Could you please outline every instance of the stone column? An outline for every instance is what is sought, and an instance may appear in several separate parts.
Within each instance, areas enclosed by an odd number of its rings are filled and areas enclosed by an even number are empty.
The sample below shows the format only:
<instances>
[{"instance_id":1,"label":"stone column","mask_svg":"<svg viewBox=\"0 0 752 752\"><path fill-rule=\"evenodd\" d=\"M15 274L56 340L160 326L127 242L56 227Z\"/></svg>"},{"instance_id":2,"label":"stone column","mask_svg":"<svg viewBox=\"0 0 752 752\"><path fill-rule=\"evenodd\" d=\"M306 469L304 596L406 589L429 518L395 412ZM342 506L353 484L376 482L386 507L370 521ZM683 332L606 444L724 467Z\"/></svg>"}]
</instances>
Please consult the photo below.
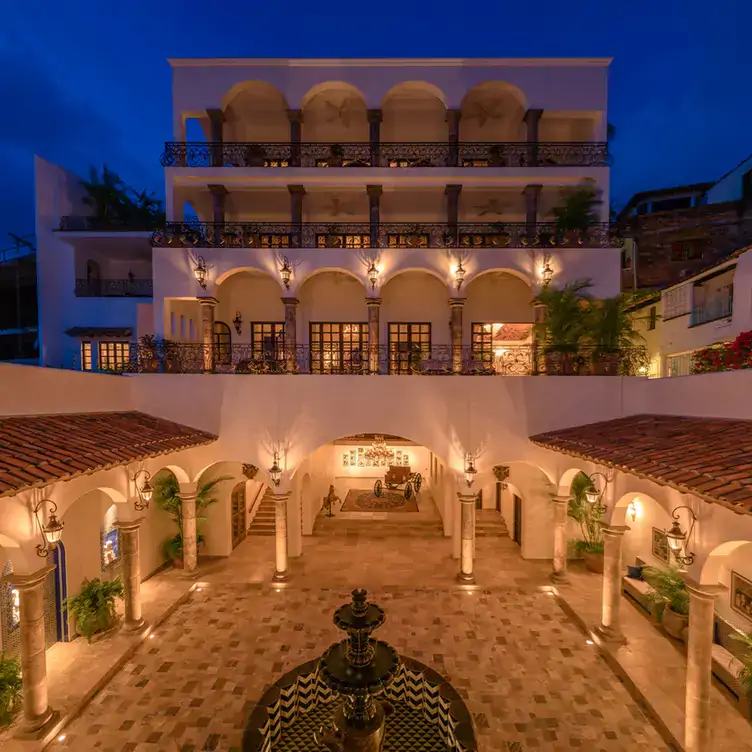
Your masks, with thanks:
<instances>
[{"instance_id":1,"label":"stone column","mask_svg":"<svg viewBox=\"0 0 752 752\"><path fill-rule=\"evenodd\" d=\"M297 370L297 308L299 304L299 300L294 297L282 297L281 300L284 306L285 314L284 342L286 366L287 373L295 373Z\"/></svg>"},{"instance_id":2,"label":"stone column","mask_svg":"<svg viewBox=\"0 0 752 752\"><path fill-rule=\"evenodd\" d=\"M211 143L211 162L213 167L220 167L224 166L223 139L224 112L220 109L207 109L206 112L209 122L210 129L209 140Z\"/></svg>"},{"instance_id":3,"label":"stone column","mask_svg":"<svg viewBox=\"0 0 752 752\"><path fill-rule=\"evenodd\" d=\"M567 515L569 496L554 496L552 500L554 511L554 539L553 568L551 579L555 582L564 583L567 579L567 551L566 528Z\"/></svg>"},{"instance_id":4,"label":"stone column","mask_svg":"<svg viewBox=\"0 0 752 752\"><path fill-rule=\"evenodd\" d=\"M214 225L213 240L215 246L220 246L222 243L222 237L226 220L226 204L228 192L225 186L220 184L209 184L208 187L212 197L212 206L213 210L212 219Z\"/></svg>"},{"instance_id":5,"label":"stone column","mask_svg":"<svg viewBox=\"0 0 752 752\"><path fill-rule=\"evenodd\" d=\"M197 535L196 512L196 496L197 496L195 484L191 484L193 486L190 490L182 491L177 496L181 500L182 512L182 527L183 561L185 573L190 574L195 573L197 566Z\"/></svg>"},{"instance_id":6,"label":"stone column","mask_svg":"<svg viewBox=\"0 0 752 752\"><path fill-rule=\"evenodd\" d=\"M620 627L620 610L622 587L622 546L624 533L630 529L628 526L610 526L602 523L604 538L604 567L602 589L602 617L601 624L596 630L601 639L607 642L620 643L627 642Z\"/></svg>"},{"instance_id":7,"label":"stone column","mask_svg":"<svg viewBox=\"0 0 752 752\"><path fill-rule=\"evenodd\" d=\"M685 731L684 746L685 752L708 752L712 749L711 728L711 688L712 652L714 621L714 602L720 588L711 586L702 586L687 582L690 597L685 708Z\"/></svg>"},{"instance_id":8,"label":"stone column","mask_svg":"<svg viewBox=\"0 0 752 752\"><path fill-rule=\"evenodd\" d=\"M145 622L142 616L142 610L140 589L141 579L139 541L139 528L144 518L140 518L132 520L119 520L115 522L115 527L119 530L122 567L122 577L125 589L125 597L124 601L125 611L124 628L129 631L135 631L140 629L144 626Z\"/></svg>"},{"instance_id":9,"label":"stone column","mask_svg":"<svg viewBox=\"0 0 752 752\"><path fill-rule=\"evenodd\" d=\"M459 125L461 118L463 112L459 109L448 109L446 112L446 121L448 125L448 143L449 147L448 152L447 167L455 167L459 166Z\"/></svg>"},{"instance_id":10,"label":"stone column","mask_svg":"<svg viewBox=\"0 0 752 752\"><path fill-rule=\"evenodd\" d=\"M533 243L537 236L537 227L539 212L539 201L542 185L527 185L523 190L523 194L525 198L526 234L527 240L529 244Z\"/></svg>"},{"instance_id":11,"label":"stone column","mask_svg":"<svg viewBox=\"0 0 752 752\"><path fill-rule=\"evenodd\" d=\"M303 230L302 224L303 222L303 201L305 193L305 187L301 185L288 185L288 190L290 194L291 206L291 218L293 239L291 238L290 246L304 247Z\"/></svg>"},{"instance_id":12,"label":"stone column","mask_svg":"<svg viewBox=\"0 0 752 752\"><path fill-rule=\"evenodd\" d=\"M450 330L452 362L452 374L461 374L463 370L463 308L467 298L450 298Z\"/></svg>"},{"instance_id":13,"label":"stone column","mask_svg":"<svg viewBox=\"0 0 752 752\"><path fill-rule=\"evenodd\" d=\"M538 166L539 125L543 110L541 109L531 109L526 111L525 115L523 119L526 125L526 140L528 144L528 162L527 166L531 167Z\"/></svg>"},{"instance_id":14,"label":"stone column","mask_svg":"<svg viewBox=\"0 0 752 752\"><path fill-rule=\"evenodd\" d=\"M462 188L462 185L446 185L445 189L446 201L446 216L448 228L448 232L455 246L459 245L458 229L459 213L459 199Z\"/></svg>"},{"instance_id":15,"label":"stone column","mask_svg":"<svg viewBox=\"0 0 752 752\"><path fill-rule=\"evenodd\" d=\"M216 298L212 297L199 297L198 300L201 306L202 320L202 339L204 362L204 373L213 373L215 365L214 340L215 308L218 302Z\"/></svg>"},{"instance_id":16,"label":"stone column","mask_svg":"<svg viewBox=\"0 0 752 752\"><path fill-rule=\"evenodd\" d=\"M275 570L273 578L274 582L283 582L289 580L288 559L287 520L287 503L291 492L279 493L272 493L272 498L275 503Z\"/></svg>"},{"instance_id":17,"label":"stone column","mask_svg":"<svg viewBox=\"0 0 752 752\"><path fill-rule=\"evenodd\" d=\"M290 144L290 167L301 167L301 150L302 132L303 114L302 110L296 109L288 109L287 111L290 127L290 132L289 136Z\"/></svg>"},{"instance_id":18,"label":"stone column","mask_svg":"<svg viewBox=\"0 0 752 752\"><path fill-rule=\"evenodd\" d=\"M370 245L373 249L379 247L380 227L380 198L383 190L381 185L367 185L366 189L369 200L369 219Z\"/></svg>"},{"instance_id":19,"label":"stone column","mask_svg":"<svg viewBox=\"0 0 752 752\"><path fill-rule=\"evenodd\" d=\"M33 573L24 575L11 574L5 577L4 581L8 582L19 592L20 614L20 659L22 671L23 715L17 735L22 738L38 738L57 715L49 706L46 669L44 607L44 584L48 574L54 570L54 565L48 565Z\"/></svg>"},{"instance_id":20,"label":"stone column","mask_svg":"<svg viewBox=\"0 0 752 752\"><path fill-rule=\"evenodd\" d=\"M461 509L461 548L460 569L458 580L464 583L475 583L475 578L473 565L475 538L475 508L477 495L472 493L458 493Z\"/></svg>"},{"instance_id":21,"label":"stone column","mask_svg":"<svg viewBox=\"0 0 752 752\"><path fill-rule=\"evenodd\" d=\"M378 374L380 370L380 306L382 302L382 298L366 298L366 302L368 314L369 350L369 374Z\"/></svg>"},{"instance_id":22,"label":"stone column","mask_svg":"<svg viewBox=\"0 0 752 752\"><path fill-rule=\"evenodd\" d=\"M382 121L382 113L381 109L369 109L367 112L369 123L369 134L371 158L371 166L374 167L380 166L380 125Z\"/></svg>"}]
</instances>

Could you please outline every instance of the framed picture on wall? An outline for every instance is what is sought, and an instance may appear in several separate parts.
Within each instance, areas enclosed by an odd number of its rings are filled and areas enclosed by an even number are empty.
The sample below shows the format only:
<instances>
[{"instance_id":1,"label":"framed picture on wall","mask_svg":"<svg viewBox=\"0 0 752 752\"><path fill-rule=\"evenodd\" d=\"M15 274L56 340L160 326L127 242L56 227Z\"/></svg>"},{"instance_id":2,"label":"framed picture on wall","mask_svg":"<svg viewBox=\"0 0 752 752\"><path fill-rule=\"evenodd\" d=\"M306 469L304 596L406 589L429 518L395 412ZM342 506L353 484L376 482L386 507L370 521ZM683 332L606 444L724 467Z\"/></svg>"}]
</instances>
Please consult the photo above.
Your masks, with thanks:
<instances>
[{"instance_id":1,"label":"framed picture on wall","mask_svg":"<svg viewBox=\"0 0 752 752\"><path fill-rule=\"evenodd\" d=\"M747 619L752 621L752 582L733 570L731 573L730 602L731 607Z\"/></svg>"},{"instance_id":2,"label":"framed picture on wall","mask_svg":"<svg viewBox=\"0 0 752 752\"><path fill-rule=\"evenodd\" d=\"M356 466L357 462L357 459L356 450L352 449L349 451L350 459L350 466Z\"/></svg>"},{"instance_id":3,"label":"framed picture on wall","mask_svg":"<svg viewBox=\"0 0 752 752\"><path fill-rule=\"evenodd\" d=\"M349 452L344 452L342 458L342 464L345 468L349 466Z\"/></svg>"},{"instance_id":4,"label":"framed picture on wall","mask_svg":"<svg viewBox=\"0 0 752 752\"><path fill-rule=\"evenodd\" d=\"M665 563L669 564L669 550L666 532L660 529L653 527L652 530L652 553L656 558Z\"/></svg>"}]
</instances>

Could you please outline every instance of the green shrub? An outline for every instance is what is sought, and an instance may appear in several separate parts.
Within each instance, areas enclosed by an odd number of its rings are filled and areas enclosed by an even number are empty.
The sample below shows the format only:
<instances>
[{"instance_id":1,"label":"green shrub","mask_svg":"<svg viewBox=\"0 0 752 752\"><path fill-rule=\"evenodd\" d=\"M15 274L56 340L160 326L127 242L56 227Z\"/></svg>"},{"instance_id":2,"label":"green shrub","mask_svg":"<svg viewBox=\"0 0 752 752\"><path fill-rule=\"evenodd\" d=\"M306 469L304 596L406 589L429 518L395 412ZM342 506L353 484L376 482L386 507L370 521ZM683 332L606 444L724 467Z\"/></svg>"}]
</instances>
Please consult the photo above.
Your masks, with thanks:
<instances>
[{"instance_id":1,"label":"green shrub","mask_svg":"<svg viewBox=\"0 0 752 752\"><path fill-rule=\"evenodd\" d=\"M7 657L3 652L0 656L0 725L8 725L11 720L21 698L22 683L20 662L14 658Z\"/></svg>"},{"instance_id":2,"label":"green shrub","mask_svg":"<svg viewBox=\"0 0 752 752\"><path fill-rule=\"evenodd\" d=\"M96 633L106 631L117 624L117 615L115 609L115 598L124 598L124 587L122 582L118 579L111 581L104 581L96 578L92 580L84 579L80 594L64 599L63 608L75 617L77 630L90 641L92 636Z\"/></svg>"},{"instance_id":3,"label":"green shrub","mask_svg":"<svg viewBox=\"0 0 752 752\"><path fill-rule=\"evenodd\" d=\"M654 592L647 595L648 599L655 603L663 601L676 613L687 616L689 612L690 598L686 583L675 569L661 569L651 566L645 566L642 571L643 579L652 587Z\"/></svg>"}]
</instances>

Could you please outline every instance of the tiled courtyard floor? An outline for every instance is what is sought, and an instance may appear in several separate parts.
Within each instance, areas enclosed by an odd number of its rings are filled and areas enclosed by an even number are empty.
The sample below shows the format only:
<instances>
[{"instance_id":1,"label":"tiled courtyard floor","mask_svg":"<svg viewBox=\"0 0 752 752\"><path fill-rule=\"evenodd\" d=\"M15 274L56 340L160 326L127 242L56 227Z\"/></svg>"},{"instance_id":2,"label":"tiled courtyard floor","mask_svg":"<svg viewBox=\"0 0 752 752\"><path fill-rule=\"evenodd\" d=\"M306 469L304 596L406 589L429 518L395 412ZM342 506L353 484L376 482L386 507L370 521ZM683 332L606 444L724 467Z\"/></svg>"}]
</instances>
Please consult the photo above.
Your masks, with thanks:
<instances>
[{"instance_id":1,"label":"tiled courtyard floor","mask_svg":"<svg viewBox=\"0 0 752 752\"><path fill-rule=\"evenodd\" d=\"M228 562L207 567L200 579L208 583L162 625L66 732L66 739L53 747L107 752L239 750L243 721L267 684L298 664L317 656L340 636L332 623L332 610L347 600L352 587L368 586L372 598L386 608L387 622L377 635L391 642L400 653L417 658L445 675L463 695L474 718L482 752L505 751L507 742L521 742L523 750L631 752L635 750L666 750L666 746L595 649L561 611L555 600L537 589L545 582L549 566L544 562L523 562L511 540L494 538L477 540L479 591L465 591L453 585L458 563L450 557L451 542L437 537L375 537L343 520L340 525L304 542L304 556L292 562L293 579L287 588L269 587L273 556L273 539L253 538L242 544Z\"/></svg>"}]
</instances>

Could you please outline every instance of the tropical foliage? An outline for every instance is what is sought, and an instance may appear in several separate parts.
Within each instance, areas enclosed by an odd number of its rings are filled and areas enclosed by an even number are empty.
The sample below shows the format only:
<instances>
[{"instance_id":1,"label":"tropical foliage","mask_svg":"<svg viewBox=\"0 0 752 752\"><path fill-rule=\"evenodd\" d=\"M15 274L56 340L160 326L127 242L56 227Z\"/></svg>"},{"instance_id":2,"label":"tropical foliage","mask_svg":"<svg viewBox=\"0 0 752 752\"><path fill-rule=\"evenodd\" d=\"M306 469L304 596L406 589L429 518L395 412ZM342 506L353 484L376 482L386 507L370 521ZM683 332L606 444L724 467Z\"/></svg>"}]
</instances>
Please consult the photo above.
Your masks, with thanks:
<instances>
[{"instance_id":1,"label":"tropical foliage","mask_svg":"<svg viewBox=\"0 0 752 752\"><path fill-rule=\"evenodd\" d=\"M85 579L79 594L65 599L62 607L75 617L77 630L89 640L96 633L106 631L114 626L117 622L117 615L115 609L115 598L124 598L124 586L120 580L104 581L97 578L91 580Z\"/></svg>"},{"instance_id":2,"label":"tropical foliage","mask_svg":"<svg viewBox=\"0 0 752 752\"><path fill-rule=\"evenodd\" d=\"M752 331L747 331L739 334L733 342L715 344L697 351L693 358L693 373L705 373L752 368Z\"/></svg>"},{"instance_id":3,"label":"tropical foliage","mask_svg":"<svg viewBox=\"0 0 752 752\"><path fill-rule=\"evenodd\" d=\"M183 541L182 536L183 524L183 516L182 501L179 497L180 487L178 480L172 473L165 473L157 478L154 483L154 499L158 506L172 517L178 529L177 535L165 542L163 547L166 557L173 559L183 558ZM221 482L231 480L231 476L222 476L200 485L197 491L196 506L197 542L203 542L203 537L200 533L200 525L206 518L204 513L208 507L219 500L213 496L213 489Z\"/></svg>"},{"instance_id":4,"label":"tropical foliage","mask_svg":"<svg viewBox=\"0 0 752 752\"><path fill-rule=\"evenodd\" d=\"M604 549L603 531L600 523L606 509L599 503L591 504L587 501L586 493L593 483L585 473L579 472L571 482L567 514L580 525L582 536L576 543L575 547L578 553L586 552L591 553L602 553Z\"/></svg>"},{"instance_id":5,"label":"tropical foliage","mask_svg":"<svg viewBox=\"0 0 752 752\"><path fill-rule=\"evenodd\" d=\"M731 635L733 639L743 643L746 648L741 658L742 667L739 671L737 678L744 688L747 695L752 698L752 633L744 633L737 635Z\"/></svg>"},{"instance_id":6,"label":"tropical foliage","mask_svg":"<svg viewBox=\"0 0 752 752\"><path fill-rule=\"evenodd\" d=\"M630 314L629 307L631 297L624 295L610 297L591 304L589 309L588 334L594 345L598 350L606 352L616 352L624 348L632 347L644 340L641 334L637 331L636 324L639 319Z\"/></svg>"},{"instance_id":7,"label":"tropical foliage","mask_svg":"<svg viewBox=\"0 0 752 752\"><path fill-rule=\"evenodd\" d=\"M535 324L535 334L544 344L545 351L576 351L579 345L588 333L589 319L588 296L587 291L592 285L591 280L577 280L566 285L560 289L547 285L542 288L536 298L536 302L546 306L547 311L546 320Z\"/></svg>"},{"instance_id":8,"label":"tropical foliage","mask_svg":"<svg viewBox=\"0 0 752 752\"><path fill-rule=\"evenodd\" d=\"M561 204L553 209L554 220L557 232L561 234L572 231L583 232L594 225L600 222L599 208L602 203L600 191L594 186L589 184L582 184L575 187L561 190Z\"/></svg>"},{"instance_id":9,"label":"tropical foliage","mask_svg":"<svg viewBox=\"0 0 752 752\"><path fill-rule=\"evenodd\" d=\"M642 570L643 579L652 587L653 592L648 594L648 599L653 603L666 602L673 612L686 616L689 614L690 597L686 583L674 568L662 569L646 565Z\"/></svg>"},{"instance_id":10,"label":"tropical foliage","mask_svg":"<svg viewBox=\"0 0 752 752\"><path fill-rule=\"evenodd\" d=\"M155 229L165 222L165 214L163 210L163 202L146 191L137 192L123 181L118 174L104 165L100 176L95 167L90 168L89 179L81 181L86 193L82 200L83 204L91 210L91 221L104 228L143 230Z\"/></svg>"},{"instance_id":11,"label":"tropical foliage","mask_svg":"<svg viewBox=\"0 0 752 752\"><path fill-rule=\"evenodd\" d=\"M20 702L22 685L21 668L20 663L16 658L7 657L3 652L0 656L0 725L8 725L11 721L15 710Z\"/></svg>"}]
</instances>

